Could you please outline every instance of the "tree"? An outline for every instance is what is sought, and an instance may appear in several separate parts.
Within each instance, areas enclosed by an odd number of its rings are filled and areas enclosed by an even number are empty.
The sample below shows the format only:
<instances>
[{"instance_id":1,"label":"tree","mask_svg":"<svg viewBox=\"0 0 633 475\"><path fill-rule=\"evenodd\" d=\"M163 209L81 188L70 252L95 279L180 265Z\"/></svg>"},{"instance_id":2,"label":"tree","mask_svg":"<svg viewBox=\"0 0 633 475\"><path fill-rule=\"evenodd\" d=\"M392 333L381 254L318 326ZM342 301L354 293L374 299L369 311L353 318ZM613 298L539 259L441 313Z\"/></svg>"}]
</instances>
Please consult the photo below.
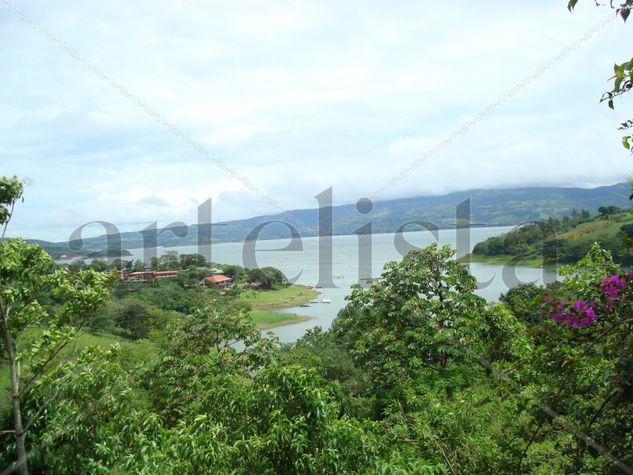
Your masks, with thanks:
<instances>
[{"instance_id":1,"label":"tree","mask_svg":"<svg viewBox=\"0 0 633 475\"><path fill-rule=\"evenodd\" d=\"M108 270L108 266L106 262L104 260L100 259L94 259L88 267L88 268L97 272L104 272Z\"/></svg>"},{"instance_id":2,"label":"tree","mask_svg":"<svg viewBox=\"0 0 633 475\"><path fill-rule=\"evenodd\" d=\"M158 257L153 256L153 257L150 258L150 268L153 270L158 270L160 266L160 262Z\"/></svg>"},{"instance_id":3,"label":"tree","mask_svg":"<svg viewBox=\"0 0 633 475\"><path fill-rule=\"evenodd\" d=\"M115 304L112 313L112 319L114 324L125 331L130 338L135 339L147 338L151 329L155 327L159 322L160 318L157 311L145 302L139 300L128 298L119 303Z\"/></svg>"},{"instance_id":4,"label":"tree","mask_svg":"<svg viewBox=\"0 0 633 475\"><path fill-rule=\"evenodd\" d=\"M143 261L139 259L138 259L133 262L132 269L130 270L137 271L144 271L145 269L145 265Z\"/></svg>"},{"instance_id":5,"label":"tree","mask_svg":"<svg viewBox=\"0 0 633 475\"><path fill-rule=\"evenodd\" d=\"M206 267L208 264L205 257L198 253L193 253L191 254L181 254L179 257L180 263L180 267L183 269L194 267Z\"/></svg>"},{"instance_id":6,"label":"tree","mask_svg":"<svg viewBox=\"0 0 633 475\"><path fill-rule=\"evenodd\" d=\"M16 176L11 178L3 177L0 178L0 226L3 226L3 230L0 237L4 237L10 220L13 214L15 205L18 200L22 199L23 191L23 185Z\"/></svg>"},{"instance_id":7,"label":"tree","mask_svg":"<svg viewBox=\"0 0 633 475\"><path fill-rule=\"evenodd\" d=\"M174 270L180 268L180 262L177 251L166 251L158 260L158 268L161 270Z\"/></svg>"},{"instance_id":8,"label":"tree","mask_svg":"<svg viewBox=\"0 0 633 475\"><path fill-rule=\"evenodd\" d=\"M454 251L447 246L439 248L434 244L423 249L411 251L400 263L392 262L387 264L380 280L366 289L356 285L348 298L349 304L339 314L333 325L334 332L347 348L355 363L369 372L377 385L390 388L425 375L443 375L448 378L451 364L470 357L466 349L478 346L477 335L485 313L485 300L474 294L477 280L469 274L466 266L453 259Z\"/></svg>"},{"instance_id":9,"label":"tree","mask_svg":"<svg viewBox=\"0 0 633 475\"><path fill-rule=\"evenodd\" d=\"M82 259L78 259L68 265L68 268L69 272L74 273L86 270L86 265L84 260Z\"/></svg>"},{"instance_id":10,"label":"tree","mask_svg":"<svg viewBox=\"0 0 633 475\"><path fill-rule=\"evenodd\" d=\"M167 338L163 342L160 360L148 370L146 384L156 403L156 408L166 420L178 420L191 402L197 400L207 390L209 379L216 375L247 375L263 367L275 357L276 341L263 337L253 321L243 308L219 305L215 305L195 310L172 321L166 331Z\"/></svg>"},{"instance_id":11,"label":"tree","mask_svg":"<svg viewBox=\"0 0 633 475\"><path fill-rule=\"evenodd\" d=\"M268 280L272 285L276 284L280 284L284 285L287 284L287 279L282 271L274 267L270 266L265 267L261 268L262 271Z\"/></svg>"},{"instance_id":12,"label":"tree","mask_svg":"<svg viewBox=\"0 0 633 475\"><path fill-rule=\"evenodd\" d=\"M598 211L601 216L606 217L610 216L619 212L621 212L621 210L619 207L610 205L612 206L602 206L598 208Z\"/></svg>"},{"instance_id":13,"label":"tree","mask_svg":"<svg viewBox=\"0 0 633 475\"><path fill-rule=\"evenodd\" d=\"M273 267L267 266L268 267L249 269L248 271L248 275L247 279L249 283L260 282L263 288L270 289L276 284L287 284L287 277L278 269Z\"/></svg>"},{"instance_id":14,"label":"tree","mask_svg":"<svg viewBox=\"0 0 633 475\"><path fill-rule=\"evenodd\" d=\"M26 435L54 397L42 403L28 422L24 420L22 407L37 381L58 363L56 359L72 338L78 328L102 305L108 294L108 285L112 278L110 274L99 274L91 271L69 274L66 269L55 271L51 257L38 245L28 244L18 237L0 242L0 330L2 334L2 354L7 358L12 405L13 428L5 433L14 436L18 470L22 474L28 473L26 446ZM0 214L1 224L7 225L13 213L13 204L21 196L22 190L14 177L12 186L2 188L2 210ZM52 289L62 303L55 314L45 310L38 301L39 295ZM42 330L27 346L21 347L24 329L35 324ZM1 178L0 183L7 183L7 178ZM12 190L13 196L8 195L7 189Z\"/></svg>"},{"instance_id":15,"label":"tree","mask_svg":"<svg viewBox=\"0 0 633 475\"><path fill-rule=\"evenodd\" d=\"M542 302L542 297L543 289L532 283L520 285L510 289L500 297L500 301L504 303L513 315L521 321L529 326L538 324L543 318L539 313L539 307Z\"/></svg>"},{"instance_id":16,"label":"tree","mask_svg":"<svg viewBox=\"0 0 633 475\"><path fill-rule=\"evenodd\" d=\"M615 473L619 466L630 472L633 450L631 431L633 424L633 380L631 376L633 357L633 315L631 309L633 298L633 273L622 271L612 260L610 253L595 244L576 265L563 267L560 272L566 278L557 285L547 287L541 310L543 316L535 343L526 354L524 366L519 372L520 378L529 381L531 394L539 394L547 409L543 411L543 406L534 406L534 422L516 472L525 473L528 465L520 463L529 456L533 448L547 438L555 440L561 452L566 453L569 460L566 467L561 468L560 473ZM556 439L561 427L579 428L581 437Z\"/></svg>"},{"instance_id":17,"label":"tree","mask_svg":"<svg viewBox=\"0 0 633 475\"><path fill-rule=\"evenodd\" d=\"M235 281L241 280L247 277L248 273L246 269L241 266L232 264L214 264L221 269L223 274L231 278Z\"/></svg>"}]
</instances>

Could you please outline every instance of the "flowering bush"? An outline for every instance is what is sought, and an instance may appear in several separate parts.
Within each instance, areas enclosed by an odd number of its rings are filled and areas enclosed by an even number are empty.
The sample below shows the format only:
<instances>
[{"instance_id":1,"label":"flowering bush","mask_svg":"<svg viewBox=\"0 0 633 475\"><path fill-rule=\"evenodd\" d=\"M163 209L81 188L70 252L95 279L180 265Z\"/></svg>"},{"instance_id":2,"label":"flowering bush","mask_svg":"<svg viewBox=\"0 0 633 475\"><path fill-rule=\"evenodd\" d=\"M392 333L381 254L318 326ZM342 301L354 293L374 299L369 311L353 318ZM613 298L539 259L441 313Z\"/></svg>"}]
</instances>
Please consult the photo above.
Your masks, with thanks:
<instances>
[{"instance_id":1,"label":"flowering bush","mask_svg":"<svg viewBox=\"0 0 633 475\"><path fill-rule=\"evenodd\" d=\"M550 305L549 312L556 323L565 324L572 328L581 328L586 327L593 323L596 318L595 305L595 301L587 302L581 299L576 301L569 306L562 299L552 301L548 296L545 303Z\"/></svg>"},{"instance_id":2,"label":"flowering bush","mask_svg":"<svg viewBox=\"0 0 633 475\"><path fill-rule=\"evenodd\" d=\"M601 293L606 296L614 299L618 299L622 291L626 286L626 281L621 276L616 274L616 275L607 276L603 280L600 289Z\"/></svg>"},{"instance_id":3,"label":"flowering bush","mask_svg":"<svg viewBox=\"0 0 633 475\"><path fill-rule=\"evenodd\" d=\"M542 313L551 317L554 322L576 329L584 328L593 324L597 319L618 313L616 306L625 305L631 300L627 294L632 287L633 272L622 274L619 268L613 264L610 256L595 245L586 258L581 261L578 266L565 269L561 273L567 277L555 296L551 293L545 296Z\"/></svg>"}]
</instances>

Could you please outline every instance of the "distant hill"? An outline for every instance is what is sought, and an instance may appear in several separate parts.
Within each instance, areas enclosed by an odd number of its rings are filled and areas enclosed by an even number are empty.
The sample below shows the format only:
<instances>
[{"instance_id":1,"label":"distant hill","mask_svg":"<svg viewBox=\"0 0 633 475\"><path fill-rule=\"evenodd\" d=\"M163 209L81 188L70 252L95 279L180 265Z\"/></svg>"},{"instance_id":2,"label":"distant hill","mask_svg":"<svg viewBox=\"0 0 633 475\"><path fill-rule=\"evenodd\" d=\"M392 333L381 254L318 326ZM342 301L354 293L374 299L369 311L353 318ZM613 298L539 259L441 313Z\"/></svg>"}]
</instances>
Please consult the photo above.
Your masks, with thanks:
<instances>
[{"instance_id":1,"label":"distant hill","mask_svg":"<svg viewBox=\"0 0 633 475\"><path fill-rule=\"evenodd\" d=\"M601 207L602 214L592 216L586 211L561 219L552 218L516 228L506 234L493 237L476 244L470 257L474 261L493 263L499 263L512 259L524 265L546 265L574 263L585 256L594 243L599 243L602 248L610 251L615 261L627 266L633 265L633 256L631 247L633 234L633 209L624 210L614 207Z\"/></svg>"},{"instance_id":2,"label":"distant hill","mask_svg":"<svg viewBox=\"0 0 633 475\"><path fill-rule=\"evenodd\" d=\"M371 220L374 233L394 232L407 222L418 221L429 222L440 228L450 228L456 226L456 207L470 198L471 213L470 224L476 226L491 226L514 225L550 217L561 218L575 210L585 209L594 214L599 206L613 205L629 209L631 203L628 199L631 187L625 183L591 189L550 187L539 187L491 190L473 190L438 196L424 196L375 202L369 214L358 213L355 204L332 206L334 228L333 235L352 234ZM213 224L212 241L225 242L245 240L250 232L257 227L272 221L280 221L291 224L302 237L316 236L318 231L318 209L297 209L290 212ZM186 232L186 236L179 237L169 232L162 233L157 240L160 246L192 245L197 243L198 227L193 225L185 229L173 228L172 231ZM270 239L288 237L290 233L286 225L275 223L264 227L259 234L259 239ZM121 233L121 244L124 249L143 247L142 235L138 232ZM106 248L106 235L84 240L83 249L97 250ZM45 248L54 249L56 254L85 254L85 251L73 251L64 243L42 243ZM413 225L406 229L415 230Z\"/></svg>"}]
</instances>

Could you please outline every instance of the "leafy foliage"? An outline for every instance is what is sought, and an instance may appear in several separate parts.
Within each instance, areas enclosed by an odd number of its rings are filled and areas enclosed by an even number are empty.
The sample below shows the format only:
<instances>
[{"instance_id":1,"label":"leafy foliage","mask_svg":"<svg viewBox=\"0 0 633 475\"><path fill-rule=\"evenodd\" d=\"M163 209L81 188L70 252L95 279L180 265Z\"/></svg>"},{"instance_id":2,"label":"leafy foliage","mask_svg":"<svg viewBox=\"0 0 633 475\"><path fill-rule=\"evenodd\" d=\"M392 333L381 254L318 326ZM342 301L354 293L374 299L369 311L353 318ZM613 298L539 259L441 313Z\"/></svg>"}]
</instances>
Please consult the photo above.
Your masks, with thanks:
<instances>
[{"instance_id":1,"label":"leafy foliage","mask_svg":"<svg viewBox=\"0 0 633 475\"><path fill-rule=\"evenodd\" d=\"M11 218L14 208L16 202L22 199L23 191L23 183L19 181L15 175L13 178L0 177L0 226L3 226L3 231L0 237L4 237L7 227L7 225Z\"/></svg>"},{"instance_id":2,"label":"leafy foliage","mask_svg":"<svg viewBox=\"0 0 633 475\"><path fill-rule=\"evenodd\" d=\"M355 363L369 373L376 386L388 389L422 378L441 380L447 387L461 383L468 372L463 370L463 365L471 365L473 361L472 351L483 354L487 351L488 336L483 334L489 329L494 333L484 299L473 294L477 284L464 265L453 259L454 251L447 247L438 248L435 244L423 249L412 251L399 263L389 263L379 282L366 289L356 286L348 298L350 303L340 313L333 327L335 333L347 349Z\"/></svg>"},{"instance_id":3,"label":"leafy foliage","mask_svg":"<svg viewBox=\"0 0 633 475\"><path fill-rule=\"evenodd\" d=\"M119 282L113 299L108 295L116 273L96 268L59 269L39 246L16 238L0 242L0 309L3 338L0 365L10 377L0 383L11 391L7 406L0 405L0 466L29 473L148 473L361 473L366 474L613 473L633 465L633 273L622 270L609 252L594 243L575 265L561 268L562 280L544 288L531 284L509 290L499 302L488 303L476 295L476 281L449 247L432 246L410 252L402 261L387 264L381 278L366 288L355 286L330 331L312 329L294 345L282 345L271 335L262 335L249 314L249 299L259 295L258 309L266 307L276 290L221 293L199 286L201 257L170 254L156 266L190 266L176 281L135 287ZM555 231L574 232L597 221L582 213L564 221L549 220L520 234L534 246ZM282 285L286 277L274 268L249 271L234 266L235 278L261 281L267 279L287 297L307 290ZM79 337L85 327L118 332L120 344L105 349L96 335ZM621 223L618 210L605 207L601 213L620 234L630 236L629 223ZM509 240L517 250L521 243Z\"/></svg>"},{"instance_id":4,"label":"leafy foliage","mask_svg":"<svg viewBox=\"0 0 633 475\"><path fill-rule=\"evenodd\" d=\"M545 264L574 263L581 259L589 250L594 243L598 242L612 253L620 263L629 265L633 260L627 240L627 227L633 224L633 213L614 207L601 207L602 211L600 215L591 217L588 212L575 213L560 220L552 218L516 228L506 234L488 239L475 245L473 252L474 257L483 257L504 256L519 259L541 259Z\"/></svg>"}]
</instances>

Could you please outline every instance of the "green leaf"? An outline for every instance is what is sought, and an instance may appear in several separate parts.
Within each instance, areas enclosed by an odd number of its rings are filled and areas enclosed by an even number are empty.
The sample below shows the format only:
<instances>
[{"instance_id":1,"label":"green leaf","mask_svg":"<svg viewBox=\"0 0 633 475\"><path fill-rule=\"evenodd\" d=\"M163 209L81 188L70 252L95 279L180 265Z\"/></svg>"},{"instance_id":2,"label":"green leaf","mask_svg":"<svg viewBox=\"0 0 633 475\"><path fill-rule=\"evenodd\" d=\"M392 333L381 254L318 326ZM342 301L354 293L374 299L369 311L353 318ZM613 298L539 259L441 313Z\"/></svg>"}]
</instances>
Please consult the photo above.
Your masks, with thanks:
<instances>
[{"instance_id":1,"label":"green leaf","mask_svg":"<svg viewBox=\"0 0 633 475\"><path fill-rule=\"evenodd\" d=\"M620 91L621 84L624 78L625 77L617 77L614 82L614 91L616 92Z\"/></svg>"},{"instance_id":2,"label":"green leaf","mask_svg":"<svg viewBox=\"0 0 633 475\"><path fill-rule=\"evenodd\" d=\"M623 69L622 66L621 66L616 63L615 65L614 63L614 71L615 77L620 77L623 75L622 72Z\"/></svg>"}]
</instances>

